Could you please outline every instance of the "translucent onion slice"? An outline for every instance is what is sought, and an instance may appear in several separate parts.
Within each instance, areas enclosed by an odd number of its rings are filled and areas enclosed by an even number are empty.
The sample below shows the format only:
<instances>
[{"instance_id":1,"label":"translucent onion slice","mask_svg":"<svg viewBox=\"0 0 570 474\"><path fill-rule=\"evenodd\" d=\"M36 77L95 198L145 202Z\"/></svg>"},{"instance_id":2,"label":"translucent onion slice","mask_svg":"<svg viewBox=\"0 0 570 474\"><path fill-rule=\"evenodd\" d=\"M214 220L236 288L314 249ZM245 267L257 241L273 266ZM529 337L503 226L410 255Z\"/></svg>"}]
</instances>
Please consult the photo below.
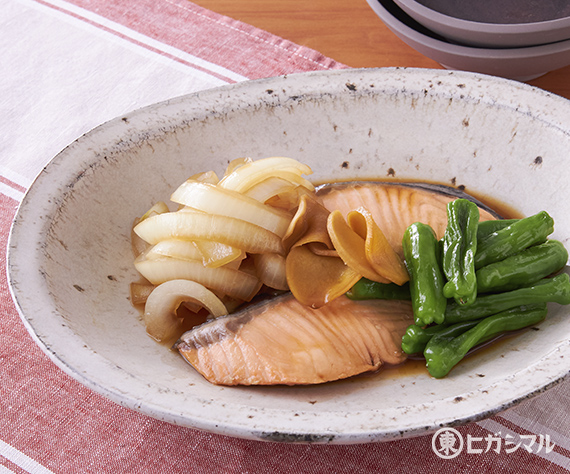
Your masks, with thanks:
<instances>
[{"instance_id":1,"label":"translucent onion slice","mask_svg":"<svg viewBox=\"0 0 570 474\"><path fill-rule=\"evenodd\" d=\"M339 257L325 257L316 255L306 246L299 246L293 248L286 257L286 268L287 282L290 290L297 300L306 305L317 308L322 306L347 292L362 276L348 266Z\"/></svg>"},{"instance_id":2,"label":"translucent onion slice","mask_svg":"<svg viewBox=\"0 0 570 474\"><path fill-rule=\"evenodd\" d=\"M368 261L376 272L391 281L399 285L403 284L409 280L409 275L403 261L390 245L386 237L374 220L370 212L364 208L360 208L356 210L349 212L347 216L347 222L351 229L355 231L359 236L365 240L365 253Z\"/></svg>"},{"instance_id":3,"label":"translucent onion slice","mask_svg":"<svg viewBox=\"0 0 570 474\"><path fill-rule=\"evenodd\" d=\"M152 216L164 213L169 212L169 209L166 203L162 201L159 201L150 208L140 219L140 221L142 221Z\"/></svg>"},{"instance_id":4,"label":"translucent onion slice","mask_svg":"<svg viewBox=\"0 0 570 474\"><path fill-rule=\"evenodd\" d=\"M160 201L155 204L141 217L134 220L131 230L131 243L134 256L137 257L148 249L149 245L143 240L134 232L134 228L137 224L151 216L157 215L162 213L169 212L167 204L162 201Z\"/></svg>"},{"instance_id":5,"label":"translucent onion slice","mask_svg":"<svg viewBox=\"0 0 570 474\"><path fill-rule=\"evenodd\" d=\"M189 178L189 180L197 181L212 184L218 184L219 180L219 179L215 172L213 171L204 171L206 172L201 172L194 175Z\"/></svg>"},{"instance_id":6,"label":"translucent onion slice","mask_svg":"<svg viewBox=\"0 0 570 474\"><path fill-rule=\"evenodd\" d=\"M299 204L301 198L305 195L314 196L314 192L310 191L306 188L302 186L298 186L288 191L283 192L267 200L265 203L270 206L276 208L291 211L297 208Z\"/></svg>"},{"instance_id":7,"label":"translucent onion slice","mask_svg":"<svg viewBox=\"0 0 570 474\"><path fill-rule=\"evenodd\" d=\"M246 272L225 267L213 268L205 267L201 260L191 261L179 260L167 257L163 257L151 260L137 259L134 264L138 272L154 285L159 285L170 280L182 279L195 281L214 291L245 301L250 301L259 290L261 283L257 277Z\"/></svg>"},{"instance_id":8,"label":"translucent onion slice","mask_svg":"<svg viewBox=\"0 0 570 474\"><path fill-rule=\"evenodd\" d=\"M151 217L139 223L134 230L142 239L151 244L155 244L163 240L173 239L190 240L211 240L229 245L251 253L280 253L284 251L280 237L276 234L254 224L235 218L185 210L176 212L170 212Z\"/></svg>"},{"instance_id":9,"label":"translucent onion slice","mask_svg":"<svg viewBox=\"0 0 570 474\"><path fill-rule=\"evenodd\" d=\"M176 311L183 302L195 303L207 309L215 318L227 314L227 310L221 300L215 296L212 292L202 285L193 281L183 280L171 280L156 287L149 296L145 305L144 320L147 332L150 336L159 341L167 340L175 336L182 325L183 320L176 315Z\"/></svg>"},{"instance_id":10,"label":"translucent onion slice","mask_svg":"<svg viewBox=\"0 0 570 474\"><path fill-rule=\"evenodd\" d=\"M279 194L290 190L296 187L296 185L281 177L271 177L261 181L247 190L244 194L260 202L264 203L269 199Z\"/></svg>"},{"instance_id":11,"label":"translucent onion slice","mask_svg":"<svg viewBox=\"0 0 570 474\"><path fill-rule=\"evenodd\" d=\"M365 250L365 240L353 230L348 225L340 211L336 210L330 213L327 222L327 227L330 238L341 259L357 273L373 281L384 283L389 283L389 280L384 277L377 272L368 261Z\"/></svg>"},{"instance_id":12,"label":"translucent onion slice","mask_svg":"<svg viewBox=\"0 0 570 474\"><path fill-rule=\"evenodd\" d=\"M234 269L236 270L241 268L240 267L247 256L246 252L242 251L239 257L225 264L224 267Z\"/></svg>"},{"instance_id":13,"label":"translucent onion slice","mask_svg":"<svg viewBox=\"0 0 570 474\"><path fill-rule=\"evenodd\" d=\"M244 194L245 194L261 202L265 202L269 199L280 194L289 193L296 188L300 187L309 192L314 192L315 189L313 184L309 181L296 173L290 172L280 171L278 176L271 176L259 182L248 189Z\"/></svg>"},{"instance_id":14,"label":"translucent onion slice","mask_svg":"<svg viewBox=\"0 0 570 474\"><path fill-rule=\"evenodd\" d=\"M257 274L262 283L271 288L279 290L288 290L289 288L287 283L285 257L277 254L261 254L253 256Z\"/></svg>"},{"instance_id":15,"label":"translucent onion slice","mask_svg":"<svg viewBox=\"0 0 570 474\"><path fill-rule=\"evenodd\" d=\"M192 241L181 240L177 239L167 239L159 242L146 251L145 258L149 260L166 256L183 260L198 260L202 258L202 254L200 251Z\"/></svg>"},{"instance_id":16,"label":"translucent onion slice","mask_svg":"<svg viewBox=\"0 0 570 474\"><path fill-rule=\"evenodd\" d=\"M182 304L185 308L191 312L196 313L198 313L202 308L203 307L199 304L191 301L184 301Z\"/></svg>"},{"instance_id":17,"label":"translucent onion slice","mask_svg":"<svg viewBox=\"0 0 570 474\"><path fill-rule=\"evenodd\" d=\"M261 227L282 237L287 229L291 218L289 214L281 210L273 208L243 194L214 185L195 181L185 181L171 196L172 201L207 213L241 219Z\"/></svg>"},{"instance_id":18,"label":"translucent onion slice","mask_svg":"<svg viewBox=\"0 0 570 474\"><path fill-rule=\"evenodd\" d=\"M148 297L155 287L154 285L141 283L132 282L130 285L130 299L132 304L135 305L144 304Z\"/></svg>"},{"instance_id":19,"label":"translucent onion slice","mask_svg":"<svg viewBox=\"0 0 570 474\"><path fill-rule=\"evenodd\" d=\"M213 241L199 240L193 242L193 243L201 255L203 264L208 267L215 268L226 265L235 260L243 258L243 251L240 249L229 245Z\"/></svg>"},{"instance_id":20,"label":"translucent onion slice","mask_svg":"<svg viewBox=\"0 0 570 474\"><path fill-rule=\"evenodd\" d=\"M250 162L238 167L232 172L223 177L219 184L224 188L244 193L253 186L270 177L279 176L279 172L292 172L301 175L303 174L308 175L313 173L310 167L294 159L285 157L271 157Z\"/></svg>"},{"instance_id":21,"label":"translucent onion slice","mask_svg":"<svg viewBox=\"0 0 570 474\"><path fill-rule=\"evenodd\" d=\"M138 236L135 232L134 229L139 222L140 222L140 218L136 218L133 223L131 230L131 246L133 254L135 258L142 254L142 253L146 252L149 247L149 244Z\"/></svg>"},{"instance_id":22,"label":"translucent onion slice","mask_svg":"<svg viewBox=\"0 0 570 474\"><path fill-rule=\"evenodd\" d=\"M224 175L224 177L232 173L238 168L246 164L253 162L253 160L249 157L242 157L231 160L226 168Z\"/></svg>"}]
</instances>

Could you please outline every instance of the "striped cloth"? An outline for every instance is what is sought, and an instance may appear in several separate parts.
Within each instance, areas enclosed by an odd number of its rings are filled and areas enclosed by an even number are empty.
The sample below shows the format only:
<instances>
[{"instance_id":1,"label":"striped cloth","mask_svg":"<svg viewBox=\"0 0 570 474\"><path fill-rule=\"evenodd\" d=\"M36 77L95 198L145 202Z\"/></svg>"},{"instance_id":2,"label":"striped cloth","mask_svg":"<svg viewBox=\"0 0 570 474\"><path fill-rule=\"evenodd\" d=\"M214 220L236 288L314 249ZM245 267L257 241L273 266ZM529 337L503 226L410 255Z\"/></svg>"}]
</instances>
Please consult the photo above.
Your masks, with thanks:
<instances>
[{"instance_id":1,"label":"striped cloth","mask_svg":"<svg viewBox=\"0 0 570 474\"><path fill-rule=\"evenodd\" d=\"M4 0L0 12L1 71L0 76L0 240L3 250L17 206L36 175L58 151L96 125L140 107L175 96L237 82L295 72L335 69L346 67L317 52L182 0ZM561 383L544 394L490 418L457 429L465 443L464 449L453 459L441 459L433 450L445 451L445 437L428 436L367 445L294 445L242 440L170 425L124 408L87 389L58 369L34 343L20 320L7 288L5 251L0 258L0 473L203 473L269 473L282 472L315 473L422 472L439 473L478 472L554 473L570 471L570 383Z\"/></svg>"}]
</instances>

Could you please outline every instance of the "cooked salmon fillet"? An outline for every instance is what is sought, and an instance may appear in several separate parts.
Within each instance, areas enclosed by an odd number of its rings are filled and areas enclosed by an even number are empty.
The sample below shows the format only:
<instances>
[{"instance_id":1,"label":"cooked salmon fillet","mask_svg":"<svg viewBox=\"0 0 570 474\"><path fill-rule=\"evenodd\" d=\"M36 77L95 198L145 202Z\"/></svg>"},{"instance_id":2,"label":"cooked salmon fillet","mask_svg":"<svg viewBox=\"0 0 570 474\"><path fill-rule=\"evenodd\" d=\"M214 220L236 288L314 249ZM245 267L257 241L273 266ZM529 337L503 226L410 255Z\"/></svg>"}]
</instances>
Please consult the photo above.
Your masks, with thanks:
<instances>
[{"instance_id":1,"label":"cooked salmon fillet","mask_svg":"<svg viewBox=\"0 0 570 474\"><path fill-rule=\"evenodd\" d=\"M352 301L343 296L318 309L312 309L296 301L288 294L245 309L232 315L222 317L197 327L185 333L176 345L182 356L201 374L210 382L222 385L235 385L316 384L345 378L362 373L376 370L384 364L400 364L407 358L401 350L401 338L406 329L413 321L411 305L403 301Z\"/></svg>"},{"instance_id":2,"label":"cooked salmon fillet","mask_svg":"<svg viewBox=\"0 0 570 474\"><path fill-rule=\"evenodd\" d=\"M351 211L364 206L372 215L375 222L385 235L392 248L402 257L402 238L407 227L416 221L431 225L438 238L443 237L447 224L447 204L459 196L439 193L413 185L406 185L375 183L348 183L344 185L332 185L323 187L319 192L319 198L324 207L330 211L339 210L345 217ZM480 208L480 221L495 219L495 217L485 210Z\"/></svg>"},{"instance_id":3,"label":"cooked salmon fillet","mask_svg":"<svg viewBox=\"0 0 570 474\"><path fill-rule=\"evenodd\" d=\"M300 303L288 294L199 326L184 334L176 346L183 357L210 382L223 385L316 384L345 378L362 373L376 370L384 364L398 364L404 362L407 356L401 351L401 337L413 320L410 302L380 300L352 301L342 296L317 309L313 309ZM369 211L395 251L403 257L401 241L406 228L415 221L431 225L439 238L443 236L447 223L446 204L459 197L412 185L372 183L349 183L345 185L332 184L320 190L318 194L320 201L329 211L340 210L344 217L351 211L363 207ZM480 220L496 218L486 210L480 209Z\"/></svg>"}]
</instances>

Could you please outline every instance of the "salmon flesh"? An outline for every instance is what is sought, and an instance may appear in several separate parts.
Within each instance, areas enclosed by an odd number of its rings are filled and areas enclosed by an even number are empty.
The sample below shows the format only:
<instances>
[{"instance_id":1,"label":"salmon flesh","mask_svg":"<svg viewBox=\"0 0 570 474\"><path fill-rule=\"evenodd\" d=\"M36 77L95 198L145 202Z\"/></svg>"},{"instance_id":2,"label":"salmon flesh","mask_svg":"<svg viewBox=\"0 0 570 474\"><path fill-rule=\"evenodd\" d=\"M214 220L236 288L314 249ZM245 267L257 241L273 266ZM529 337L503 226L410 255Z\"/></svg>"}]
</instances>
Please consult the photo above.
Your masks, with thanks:
<instances>
[{"instance_id":1,"label":"salmon flesh","mask_svg":"<svg viewBox=\"0 0 570 474\"><path fill-rule=\"evenodd\" d=\"M353 301L343 296L316 310L297 302L292 295L287 294L244 309L239 312L213 320L186 332L176 344L181 355L201 374L211 383L223 385L274 385L315 384L342 379L355 375L376 370L384 364L400 364L407 358L401 349L401 338L406 328L414 321L410 302L373 300L363 301Z\"/></svg>"},{"instance_id":2,"label":"salmon flesh","mask_svg":"<svg viewBox=\"0 0 570 474\"><path fill-rule=\"evenodd\" d=\"M449 202L458 198L465 198L474 199L460 191L446 186L423 184L409 184L362 182L322 185L318 191L319 198L324 207L330 211L339 210L345 217L350 211L363 207L368 210L394 250L403 257L402 238L407 227L416 222L428 224L432 227L438 239L443 237L447 224L447 212L446 207ZM481 221L496 219L497 215L478 201L474 200L479 205Z\"/></svg>"}]
</instances>

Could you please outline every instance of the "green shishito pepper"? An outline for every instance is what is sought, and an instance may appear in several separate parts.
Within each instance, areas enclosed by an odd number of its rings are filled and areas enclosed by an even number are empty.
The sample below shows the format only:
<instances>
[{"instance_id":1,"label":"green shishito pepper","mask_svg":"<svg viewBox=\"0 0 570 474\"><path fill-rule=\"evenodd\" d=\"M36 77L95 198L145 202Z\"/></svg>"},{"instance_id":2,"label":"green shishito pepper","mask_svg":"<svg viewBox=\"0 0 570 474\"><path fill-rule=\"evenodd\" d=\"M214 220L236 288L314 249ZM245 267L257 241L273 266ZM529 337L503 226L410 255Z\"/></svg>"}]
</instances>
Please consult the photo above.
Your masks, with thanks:
<instances>
[{"instance_id":1,"label":"green shishito pepper","mask_svg":"<svg viewBox=\"0 0 570 474\"><path fill-rule=\"evenodd\" d=\"M564 305L570 304L570 279L568 274L563 273L552 278L545 278L531 285L505 292L482 295L479 296L472 305L466 306L457 304L451 301L447 306L445 314L445 323L450 324L483 318L498 312L506 310L516 306L552 302Z\"/></svg>"},{"instance_id":2,"label":"green shishito pepper","mask_svg":"<svg viewBox=\"0 0 570 474\"><path fill-rule=\"evenodd\" d=\"M424 326L435 322L439 324L443 323L447 300L443 294L444 277L441 268L441 258L438 241L432 228L428 225L417 222L410 225L406 230L402 241L405 261L410 277L410 290L415 323L419 326Z\"/></svg>"},{"instance_id":3,"label":"green shishito pepper","mask_svg":"<svg viewBox=\"0 0 570 474\"><path fill-rule=\"evenodd\" d=\"M403 351L408 354L414 354L423 352L430 339L436 335L457 336L478 324L478 321L468 321L452 325L444 324L440 324L429 326L425 328L413 324L408 327L402 338L402 342L401 346Z\"/></svg>"},{"instance_id":4,"label":"green shishito pepper","mask_svg":"<svg viewBox=\"0 0 570 474\"><path fill-rule=\"evenodd\" d=\"M477 233L477 237L478 241L481 241L488 237L491 234L510 225L521 219L497 219L493 220L483 221L479 222Z\"/></svg>"},{"instance_id":5,"label":"green shishito pepper","mask_svg":"<svg viewBox=\"0 0 570 474\"><path fill-rule=\"evenodd\" d=\"M543 320L547 313L547 303L570 304L570 277L566 272L549 278L568 263L568 252L560 241L546 239L554 231L554 221L548 213L543 211L527 218L479 222L478 208L474 209L469 201L460 199L448 204L448 225L443 239L437 242L432 227L419 223L412 224L406 231L402 242L406 264L410 278L410 291L415 323L409 326L402 338L401 347L406 354L423 353L429 373L436 378L444 377L467 353L471 348L500 334L533 325ZM445 304L443 319L440 313Z\"/></svg>"},{"instance_id":6,"label":"green shishito pepper","mask_svg":"<svg viewBox=\"0 0 570 474\"><path fill-rule=\"evenodd\" d=\"M436 335L431 338L425 347L424 354L428 371L435 378L445 377L454 366L463 359L469 350L478 344L496 335L507 332L522 329L541 322L547 315L547 304L541 304L515 307L498 313L483 319L474 326L458 336L442 335Z\"/></svg>"},{"instance_id":7,"label":"green shishito pepper","mask_svg":"<svg viewBox=\"0 0 570 474\"><path fill-rule=\"evenodd\" d=\"M480 293L509 291L523 286L527 286L558 271L564 267L568 260L568 253L563 244L556 240L548 240L544 243L530 247L519 253L505 259L480 268L476 273L477 283L477 291Z\"/></svg>"},{"instance_id":8,"label":"green shishito pepper","mask_svg":"<svg viewBox=\"0 0 570 474\"><path fill-rule=\"evenodd\" d=\"M510 225L490 234L487 238L482 239L478 244L478 248L475 257L475 268L477 269L494 262L502 260L523 250L533 245L543 243L546 239L554 230L554 222L551 216L544 210L532 216L517 220Z\"/></svg>"},{"instance_id":9,"label":"green shishito pepper","mask_svg":"<svg viewBox=\"0 0 570 474\"><path fill-rule=\"evenodd\" d=\"M477 232L479 220L479 210L476 204L466 199L457 199L447 204L447 225L443 240L443 248L442 267L447 280L443 288L443 293L446 298L452 298L459 304L470 304L474 302L477 294L477 285L474 262L477 245Z\"/></svg>"},{"instance_id":10,"label":"green shishito pepper","mask_svg":"<svg viewBox=\"0 0 570 474\"><path fill-rule=\"evenodd\" d=\"M380 283L365 278L361 278L346 294L349 299L356 300L378 299L399 300L410 300L411 298L409 284L408 282L400 286L394 283Z\"/></svg>"}]
</instances>

